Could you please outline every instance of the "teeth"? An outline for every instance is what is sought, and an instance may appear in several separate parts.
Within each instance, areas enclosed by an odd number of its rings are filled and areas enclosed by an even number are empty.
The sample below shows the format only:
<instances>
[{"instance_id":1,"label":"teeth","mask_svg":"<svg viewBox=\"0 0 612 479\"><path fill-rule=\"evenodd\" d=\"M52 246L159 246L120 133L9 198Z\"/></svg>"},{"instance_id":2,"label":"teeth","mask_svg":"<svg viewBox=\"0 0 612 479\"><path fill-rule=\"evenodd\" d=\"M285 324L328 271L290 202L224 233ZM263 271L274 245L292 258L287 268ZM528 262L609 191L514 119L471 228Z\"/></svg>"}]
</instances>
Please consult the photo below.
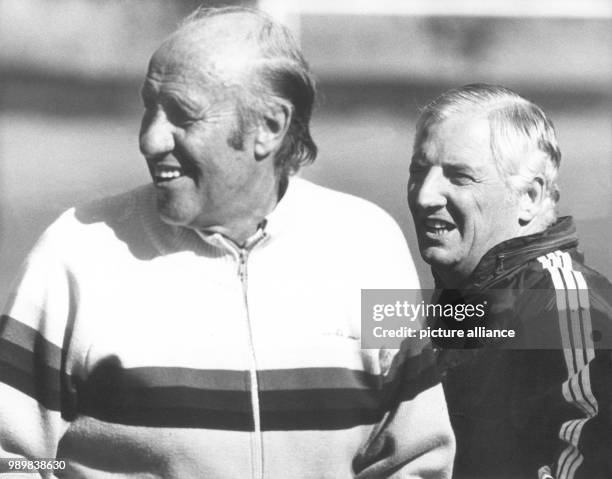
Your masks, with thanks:
<instances>
[{"instance_id":1,"label":"teeth","mask_svg":"<svg viewBox=\"0 0 612 479\"><path fill-rule=\"evenodd\" d=\"M438 220L426 220L426 226L429 228L437 229L441 230L444 229L448 229L452 226L450 224L444 221Z\"/></svg>"},{"instance_id":2,"label":"teeth","mask_svg":"<svg viewBox=\"0 0 612 479\"><path fill-rule=\"evenodd\" d=\"M164 179L170 179L177 178L180 176L180 172L176 171L168 172L170 171L164 171L166 172L161 172L156 175L158 177Z\"/></svg>"},{"instance_id":3,"label":"teeth","mask_svg":"<svg viewBox=\"0 0 612 479\"><path fill-rule=\"evenodd\" d=\"M174 179L182 176L182 170L177 167L172 167L164 165L156 165L155 169L154 174L156 181L165 181Z\"/></svg>"}]
</instances>

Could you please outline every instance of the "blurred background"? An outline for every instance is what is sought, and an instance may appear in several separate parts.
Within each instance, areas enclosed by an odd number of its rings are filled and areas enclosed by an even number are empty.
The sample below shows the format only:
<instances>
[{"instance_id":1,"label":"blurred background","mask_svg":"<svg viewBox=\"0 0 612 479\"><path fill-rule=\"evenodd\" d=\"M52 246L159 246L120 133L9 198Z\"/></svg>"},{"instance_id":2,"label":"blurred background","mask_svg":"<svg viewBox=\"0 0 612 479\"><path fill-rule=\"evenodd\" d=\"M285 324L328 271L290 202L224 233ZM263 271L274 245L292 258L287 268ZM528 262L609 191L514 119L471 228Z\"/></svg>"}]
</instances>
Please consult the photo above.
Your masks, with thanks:
<instances>
[{"instance_id":1,"label":"blurred background","mask_svg":"<svg viewBox=\"0 0 612 479\"><path fill-rule=\"evenodd\" d=\"M612 0L345 0L176 1L147 0L0 0L0 302L5 299L11 278L38 236L65 208L149 182L146 166L138 151L137 140L141 111L139 89L150 55L178 22L198 5L241 4L263 8L293 28L318 79L320 94L313 121L313 133L321 151L316 163L302 172L303 176L330 187L370 199L391 213L402 227L411 248L424 286L432 286L429 270L419 257L405 198L412 139L418 109L446 89L472 82L503 83L544 107L556 125L562 152L560 213L575 215L588 263L612 278L612 92Z\"/></svg>"}]
</instances>

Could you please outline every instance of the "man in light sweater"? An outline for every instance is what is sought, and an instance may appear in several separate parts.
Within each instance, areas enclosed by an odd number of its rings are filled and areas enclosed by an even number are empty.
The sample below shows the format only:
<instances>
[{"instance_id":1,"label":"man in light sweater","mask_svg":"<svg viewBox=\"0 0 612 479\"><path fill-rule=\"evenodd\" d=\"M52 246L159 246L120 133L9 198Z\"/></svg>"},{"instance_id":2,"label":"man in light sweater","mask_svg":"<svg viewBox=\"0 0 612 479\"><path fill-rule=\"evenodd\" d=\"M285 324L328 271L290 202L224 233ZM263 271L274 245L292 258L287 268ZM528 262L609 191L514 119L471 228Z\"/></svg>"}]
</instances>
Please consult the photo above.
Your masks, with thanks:
<instances>
[{"instance_id":1,"label":"man in light sweater","mask_svg":"<svg viewBox=\"0 0 612 479\"><path fill-rule=\"evenodd\" d=\"M419 288L414 266L399 228L387 214L364 200L322 188L292 175L316 157L316 147L308 130L315 89L310 72L288 31L259 12L237 8L197 11L153 54L141 92L145 109L139 143L154 184L65 213L44 234L26 261L0 323L0 458L58 459L54 474L59 477L261 478L450 477L455 445L442 392L429 349L376 350L360 348L360 289L365 288ZM52 475L38 463L40 476ZM15 462L0 467L14 472Z\"/></svg>"}]
</instances>

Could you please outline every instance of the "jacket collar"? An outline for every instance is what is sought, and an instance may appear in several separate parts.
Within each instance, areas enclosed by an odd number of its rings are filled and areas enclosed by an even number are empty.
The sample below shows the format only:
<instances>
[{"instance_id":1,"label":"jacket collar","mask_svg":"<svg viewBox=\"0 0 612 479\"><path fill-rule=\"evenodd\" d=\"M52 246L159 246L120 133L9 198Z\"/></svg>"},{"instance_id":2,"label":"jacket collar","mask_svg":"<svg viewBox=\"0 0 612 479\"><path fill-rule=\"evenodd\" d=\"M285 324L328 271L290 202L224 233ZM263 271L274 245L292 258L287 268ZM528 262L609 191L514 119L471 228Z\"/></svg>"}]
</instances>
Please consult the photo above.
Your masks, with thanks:
<instances>
[{"instance_id":1,"label":"jacket collar","mask_svg":"<svg viewBox=\"0 0 612 479\"><path fill-rule=\"evenodd\" d=\"M478 288L501 275L505 272L553 250L575 248L578 244L578 237L572 216L566 216L560 218L552 225L544 231L530 235L514 238L500 243L489 250L482 258L466 283L466 288ZM442 286L439 277L434 273L435 282L438 287Z\"/></svg>"}]
</instances>

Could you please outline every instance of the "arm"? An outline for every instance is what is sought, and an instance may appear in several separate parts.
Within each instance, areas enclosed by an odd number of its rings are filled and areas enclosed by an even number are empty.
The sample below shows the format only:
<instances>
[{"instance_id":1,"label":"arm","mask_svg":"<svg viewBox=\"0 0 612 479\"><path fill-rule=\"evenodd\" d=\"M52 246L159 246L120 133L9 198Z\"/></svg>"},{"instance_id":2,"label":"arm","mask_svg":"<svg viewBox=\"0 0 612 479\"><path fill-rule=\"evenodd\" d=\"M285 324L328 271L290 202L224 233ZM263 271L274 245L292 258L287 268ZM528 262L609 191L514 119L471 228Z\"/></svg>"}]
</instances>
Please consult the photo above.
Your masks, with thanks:
<instances>
[{"instance_id":1,"label":"arm","mask_svg":"<svg viewBox=\"0 0 612 479\"><path fill-rule=\"evenodd\" d=\"M565 370L562 376L563 381L559 390L567 407L567 413L554 418L558 444L555 452L549 460L549 465L556 479L592 478L609 477L612 472L612 461L609 453L612 446L612 389L610 379L612 375L612 354L610 349L612 334L612 285L601 276L588 271L584 272L547 265L556 294L555 298L545 315L557 320L560 346L563 353ZM562 275L567 283L559 281Z\"/></svg>"},{"instance_id":2,"label":"arm","mask_svg":"<svg viewBox=\"0 0 612 479\"><path fill-rule=\"evenodd\" d=\"M430 348L425 348L420 354L402 359L396 375L386 386L390 394L390 408L382 420L375 428L369 440L355 458L354 465L357 479L375 478L451 478L455 447L454 437L450 424L445 399L433 358L433 353ZM403 350L397 356L404 357Z\"/></svg>"},{"instance_id":3,"label":"arm","mask_svg":"<svg viewBox=\"0 0 612 479\"><path fill-rule=\"evenodd\" d=\"M49 459L55 457L59 439L67 424L60 414L69 398L65 391L69 378L63 372L65 358L63 350L69 317L71 313L68 275L57 260L56 252L45 234L31 253L24 265L9 300L0 319L0 417L0 457L44 458Z\"/></svg>"},{"instance_id":4,"label":"arm","mask_svg":"<svg viewBox=\"0 0 612 479\"><path fill-rule=\"evenodd\" d=\"M428 343L421 343L415 339L403 341L401 350L397 351L384 380L384 395L386 399L386 412L382 420L374 428L370 437L355 457L353 465L357 478L451 478L455 449L455 443L443 391L431 347ZM369 288L402 289L419 289L420 285L414 264L402 233L394 222L390 221L374 229L378 232L375 263L370 265L364 284ZM382 358L386 356L386 351L380 350L381 370L385 369Z\"/></svg>"},{"instance_id":5,"label":"arm","mask_svg":"<svg viewBox=\"0 0 612 479\"><path fill-rule=\"evenodd\" d=\"M577 350L578 355L584 353L585 360L574 369L569 368L580 380L580 385L575 381L569 381L563 388L571 393L563 395L576 406L576 414L559 426L559 436L562 445L553 463L556 478L561 479L599 478L608 477L612 474L612 457L609 453L612 449L612 380L612 351L608 349L587 348L583 350ZM598 313L592 310L593 330L601 332L608 338L612 337L612 329L609 324L612 316L596 318Z\"/></svg>"}]
</instances>

